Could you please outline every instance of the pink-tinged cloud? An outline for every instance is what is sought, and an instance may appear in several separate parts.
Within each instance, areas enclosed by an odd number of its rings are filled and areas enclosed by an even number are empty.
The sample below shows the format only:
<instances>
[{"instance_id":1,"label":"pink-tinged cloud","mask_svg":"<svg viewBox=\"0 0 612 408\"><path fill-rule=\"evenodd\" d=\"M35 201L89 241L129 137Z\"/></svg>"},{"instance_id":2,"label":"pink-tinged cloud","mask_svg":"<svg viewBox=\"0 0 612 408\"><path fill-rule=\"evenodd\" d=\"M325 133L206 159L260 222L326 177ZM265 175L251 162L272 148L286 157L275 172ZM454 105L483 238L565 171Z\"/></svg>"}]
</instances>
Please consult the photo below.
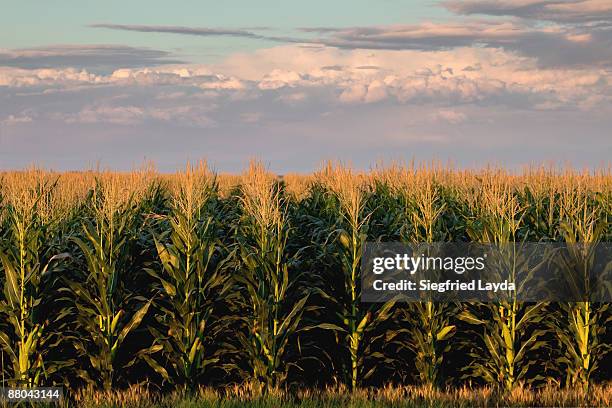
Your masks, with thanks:
<instances>
[{"instance_id":1,"label":"pink-tinged cloud","mask_svg":"<svg viewBox=\"0 0 612 408\"><path fill-rule=\"evenodd\" d=\"M465 104L486 102L493 105L520 104L524 107L543 109L561 108L606 109L612 96L612 73L602 68L540 68L536 60L498 49L461 48L445 51L376 51L302 48L298 46L281 46L249 53L237 54L216 65L188 65L116 70L108 75L95 75L84 70L64 69L46 69L28 70L13 68L0 68L0 83L22 95L38 93L43 94L70 90L78 91L121 93L130 99L130 105L117 112L99 106L116 106L116 101L94 105L101 111L91 112L81 106L73 115L76 122L113 121L126 124L141 123L150 116L144 112L157 107L167 109L172 105L197 107L205 100L217 100L217 104L229 106L265 98L265 94L272 94L275 101L289 105L308 100L321 104L372 104L384 102L407 104L414 103ZM155 94L149 101L135 96L146 92Z\"/></svg>"},{"instance_id":2,"label":"pink-tinged cloud","mask_svg":"<svg viewBox=\"0 0 612 408\"><path fill-rule=\"evenodd\" d=\"M319 49L323 47L335 47L344 49L397 50L441 50L459 47L489 47L517 51L524 55L538 57L541 65L609 64L612 55L609 50L611 37L610 25L593 26L592 23L609 23L612 19L612 6L603 0L584 0L580 1L548 0L507 1L481 0L459 1L451 0L444 3L448 9L459 14L478 14L519 17L510 20L490 19L456 19L445 22L423 22L419 24L410 24L383 26L339 27L308 27L299 29L308 36L286 37L267 37L242 30L187 27L99 24L94 26L131 31L210 36L215 35L225 35L272 41L289 44L299 44L303 48ZM545 24L533 24L533 19L555 21L557 25ZM546 55L549 49L556 49L558 55Z\"/></svg>"},{"instance_id":3,"label":"pink-tinged cloud","mask_svg":"<svg viewBox=\"0 0 612 408\"><path fill-rule=\"evenodd\" d=\"M182 163L188 154L201 154L221 161L224 167L256 155L281 158L289 166L342 157L365 161L400 154L404 158L416 155L463 159L510 156L526 161L551 157L560 152L586 150L571 157L605 158L612 110L612 71L597 64L542 66L540 59L506 47L452 47L448 49L371 50L292 44L233 54L213 64L179 64L143 67L118 67L105 73L76 68L0 68L0 107L2 126L0 155L4 166L31 157L41 146L38 158L52 157L51 152L77 157L87 151L94 161L110 138L126 147L120 152L106 150L114 161L146 157L165 162L172 153L176 163ZM577 37L563 41L588 42L592 39ZM558 31L558 25L538 30ZM57 150L52 142L64 145L64 150ZM515 147L530 145L528 153ZM454 35L453 26L445 34ZM512 33L498 34L507 39Z\"/></svg>"},{"instance_id":4,"label":"pink-tinged cloud","mask_svg":"<svg viewBox=\"0 0 612 408\"><path fill-rule=\"evenodd\" d=\"M450 109L442 109L430 115L431 120L436 121L440 121L455 125L465 122L468 118L465 113Z\"/></svg>"},{"instance_id":5,"label":"pink-tinged cloud","mask_svg":"<svg viewBox=\"0 0 612 408\"><path fill-rule=\"evenodd\" d=\"M477 14L499 16L513 16L528 19L553 21L567 23L572 23L606 21L612 21L612 3L608 0L577 0L573 1L563 0L450 0L442 3L450 10L459 14Z\"/></svg>"}]
</instances>

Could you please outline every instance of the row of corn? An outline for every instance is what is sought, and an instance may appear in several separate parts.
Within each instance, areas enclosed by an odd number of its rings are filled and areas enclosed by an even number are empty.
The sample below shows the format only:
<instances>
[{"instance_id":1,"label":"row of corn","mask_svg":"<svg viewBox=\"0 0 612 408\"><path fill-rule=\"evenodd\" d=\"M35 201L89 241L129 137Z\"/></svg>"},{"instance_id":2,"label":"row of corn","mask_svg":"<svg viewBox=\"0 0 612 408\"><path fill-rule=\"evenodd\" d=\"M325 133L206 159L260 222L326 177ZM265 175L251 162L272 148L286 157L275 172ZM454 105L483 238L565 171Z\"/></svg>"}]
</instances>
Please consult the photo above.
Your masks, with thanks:
<instances>
[{"instance_id":1,"label":"row of corn","mask_svg":"<svg viewBox=\"0 0 612 408\"><path fill-rule=\"evenodd\" d=\"M319 387L343 384L351 389L380 384L422 384L433 387L486 383L504 392L531 385L554 384L588 391L590 384L611 380L611 313L607 304L588 302L560 303L526 303L512 299L491 303L361 303L360 264L365 241L436 242L442 241L509 242L609 242L612 238L612 176L608 170L584 172L538 168L514 173L495 168L467 171L435 166L393 165L363 173L330 163L314 174L276 176L255 162L240 176L216 175L202 163L170 176L147 169L126 173L103 172L57 173L37 169L0 173L0 344L2 385L36 386L62 384L70 388L110 389L146 382L160 386L193 389L203 384L214 386L250 382L266 389L300 386Z\"/></svg>"}]
</instances>

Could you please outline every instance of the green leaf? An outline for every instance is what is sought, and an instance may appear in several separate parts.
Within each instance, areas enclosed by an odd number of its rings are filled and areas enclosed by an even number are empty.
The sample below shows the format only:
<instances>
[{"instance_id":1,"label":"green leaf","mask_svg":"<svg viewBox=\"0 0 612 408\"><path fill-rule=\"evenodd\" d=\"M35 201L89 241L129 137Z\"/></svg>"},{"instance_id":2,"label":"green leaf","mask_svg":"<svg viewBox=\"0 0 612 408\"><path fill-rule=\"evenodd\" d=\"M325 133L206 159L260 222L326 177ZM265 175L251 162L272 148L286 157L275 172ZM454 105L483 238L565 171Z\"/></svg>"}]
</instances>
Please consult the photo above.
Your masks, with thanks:
<instances>
[{"instance_id":1,"label":"green leaf","mask_svg":"<svg viewBox=\"0 0 612 408\"><path fill-rule=\"evenodd\" d=\"M126 336L133 330L139 326L142 320L146 314L152 302L152 299L143 305L132 317L128 324L125 325L119 334L115 343L117 347L121 345Z\"/></svg>"}]
</instances>

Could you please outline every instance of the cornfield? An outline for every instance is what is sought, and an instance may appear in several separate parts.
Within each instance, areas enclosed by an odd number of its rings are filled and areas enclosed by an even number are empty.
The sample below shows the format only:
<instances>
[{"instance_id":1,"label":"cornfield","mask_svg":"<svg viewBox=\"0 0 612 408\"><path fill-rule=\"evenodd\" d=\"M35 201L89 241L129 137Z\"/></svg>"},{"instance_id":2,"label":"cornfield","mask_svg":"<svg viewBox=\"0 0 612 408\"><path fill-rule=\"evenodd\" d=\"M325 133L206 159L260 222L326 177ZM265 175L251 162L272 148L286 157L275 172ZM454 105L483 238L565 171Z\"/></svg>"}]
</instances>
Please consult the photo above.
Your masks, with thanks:
<instances>
[{"instance_id":1,"label":"cornfield","mask_svg":"<svg viewBox=\"0 0 612 408\"><path fill-rule=\"evenodd\" d=\"M528 303L512 299L491 303L361 303L360 266L364 242L546 242L591 243L612 241L612 174L609 169L580 172L572 169L530 168L515 173L496 168L469 171L435 166L393 165L362 173L338 164L328 164L315 174L276 176L254 161L241 175L214 174L203 162L175 174L160 174L150 167L128 173L97 171L61 173L39 169L0 173L0 339L2 386L63 386L68 392L67 403L86 406L174 406L179 400L205 407L224 400L229 407L259 400L259 406L296 406L310 398L312 406L373 406L374 401L393 406L585 405L612 406L612 338L610 305L590 302L558 303ZM573 255L580 265L589 255L578 251Z\"/></svg>"}]
</instances>

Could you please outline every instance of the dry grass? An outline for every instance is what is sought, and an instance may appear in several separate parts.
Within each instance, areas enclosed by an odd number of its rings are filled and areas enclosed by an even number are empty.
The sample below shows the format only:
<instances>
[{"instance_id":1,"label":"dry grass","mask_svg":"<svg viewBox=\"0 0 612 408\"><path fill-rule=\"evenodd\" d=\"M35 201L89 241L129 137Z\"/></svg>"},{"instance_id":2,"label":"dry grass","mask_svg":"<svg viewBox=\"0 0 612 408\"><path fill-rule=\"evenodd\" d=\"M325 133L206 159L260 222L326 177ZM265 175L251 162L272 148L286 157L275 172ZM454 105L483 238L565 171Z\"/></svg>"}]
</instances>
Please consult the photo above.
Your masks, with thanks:
<instances>
[{"instance_id":1,"label":"dry grass","mask_svg":"<svg viewBox=\"0 0 612 408\"><path fill-rule=\"evenodd\" d=\"M97 407L170 407L174 406L197 407L211 406L220 407L232 406L261 407L368 407L493 407L501 406L524 407L608 407L612 405L612 385L608 384L595 386L587 395L578 390L562 389L552 385L537 389L518 387L509 395L501 395L490 387L474 388L463 387L440 390L425 386L387 386L376 388L359 389L351 393L343 386L324 389L301 389L290 392L278 388L262 395L260 387L249 383L219 389L204 387L197 390L195 394L187 395L182 392L176 392L170 395L162 396L146 386L133 386L126 390L105 392L81 391L72 396L78 406Z\"/></svg>"}]
</instances>

